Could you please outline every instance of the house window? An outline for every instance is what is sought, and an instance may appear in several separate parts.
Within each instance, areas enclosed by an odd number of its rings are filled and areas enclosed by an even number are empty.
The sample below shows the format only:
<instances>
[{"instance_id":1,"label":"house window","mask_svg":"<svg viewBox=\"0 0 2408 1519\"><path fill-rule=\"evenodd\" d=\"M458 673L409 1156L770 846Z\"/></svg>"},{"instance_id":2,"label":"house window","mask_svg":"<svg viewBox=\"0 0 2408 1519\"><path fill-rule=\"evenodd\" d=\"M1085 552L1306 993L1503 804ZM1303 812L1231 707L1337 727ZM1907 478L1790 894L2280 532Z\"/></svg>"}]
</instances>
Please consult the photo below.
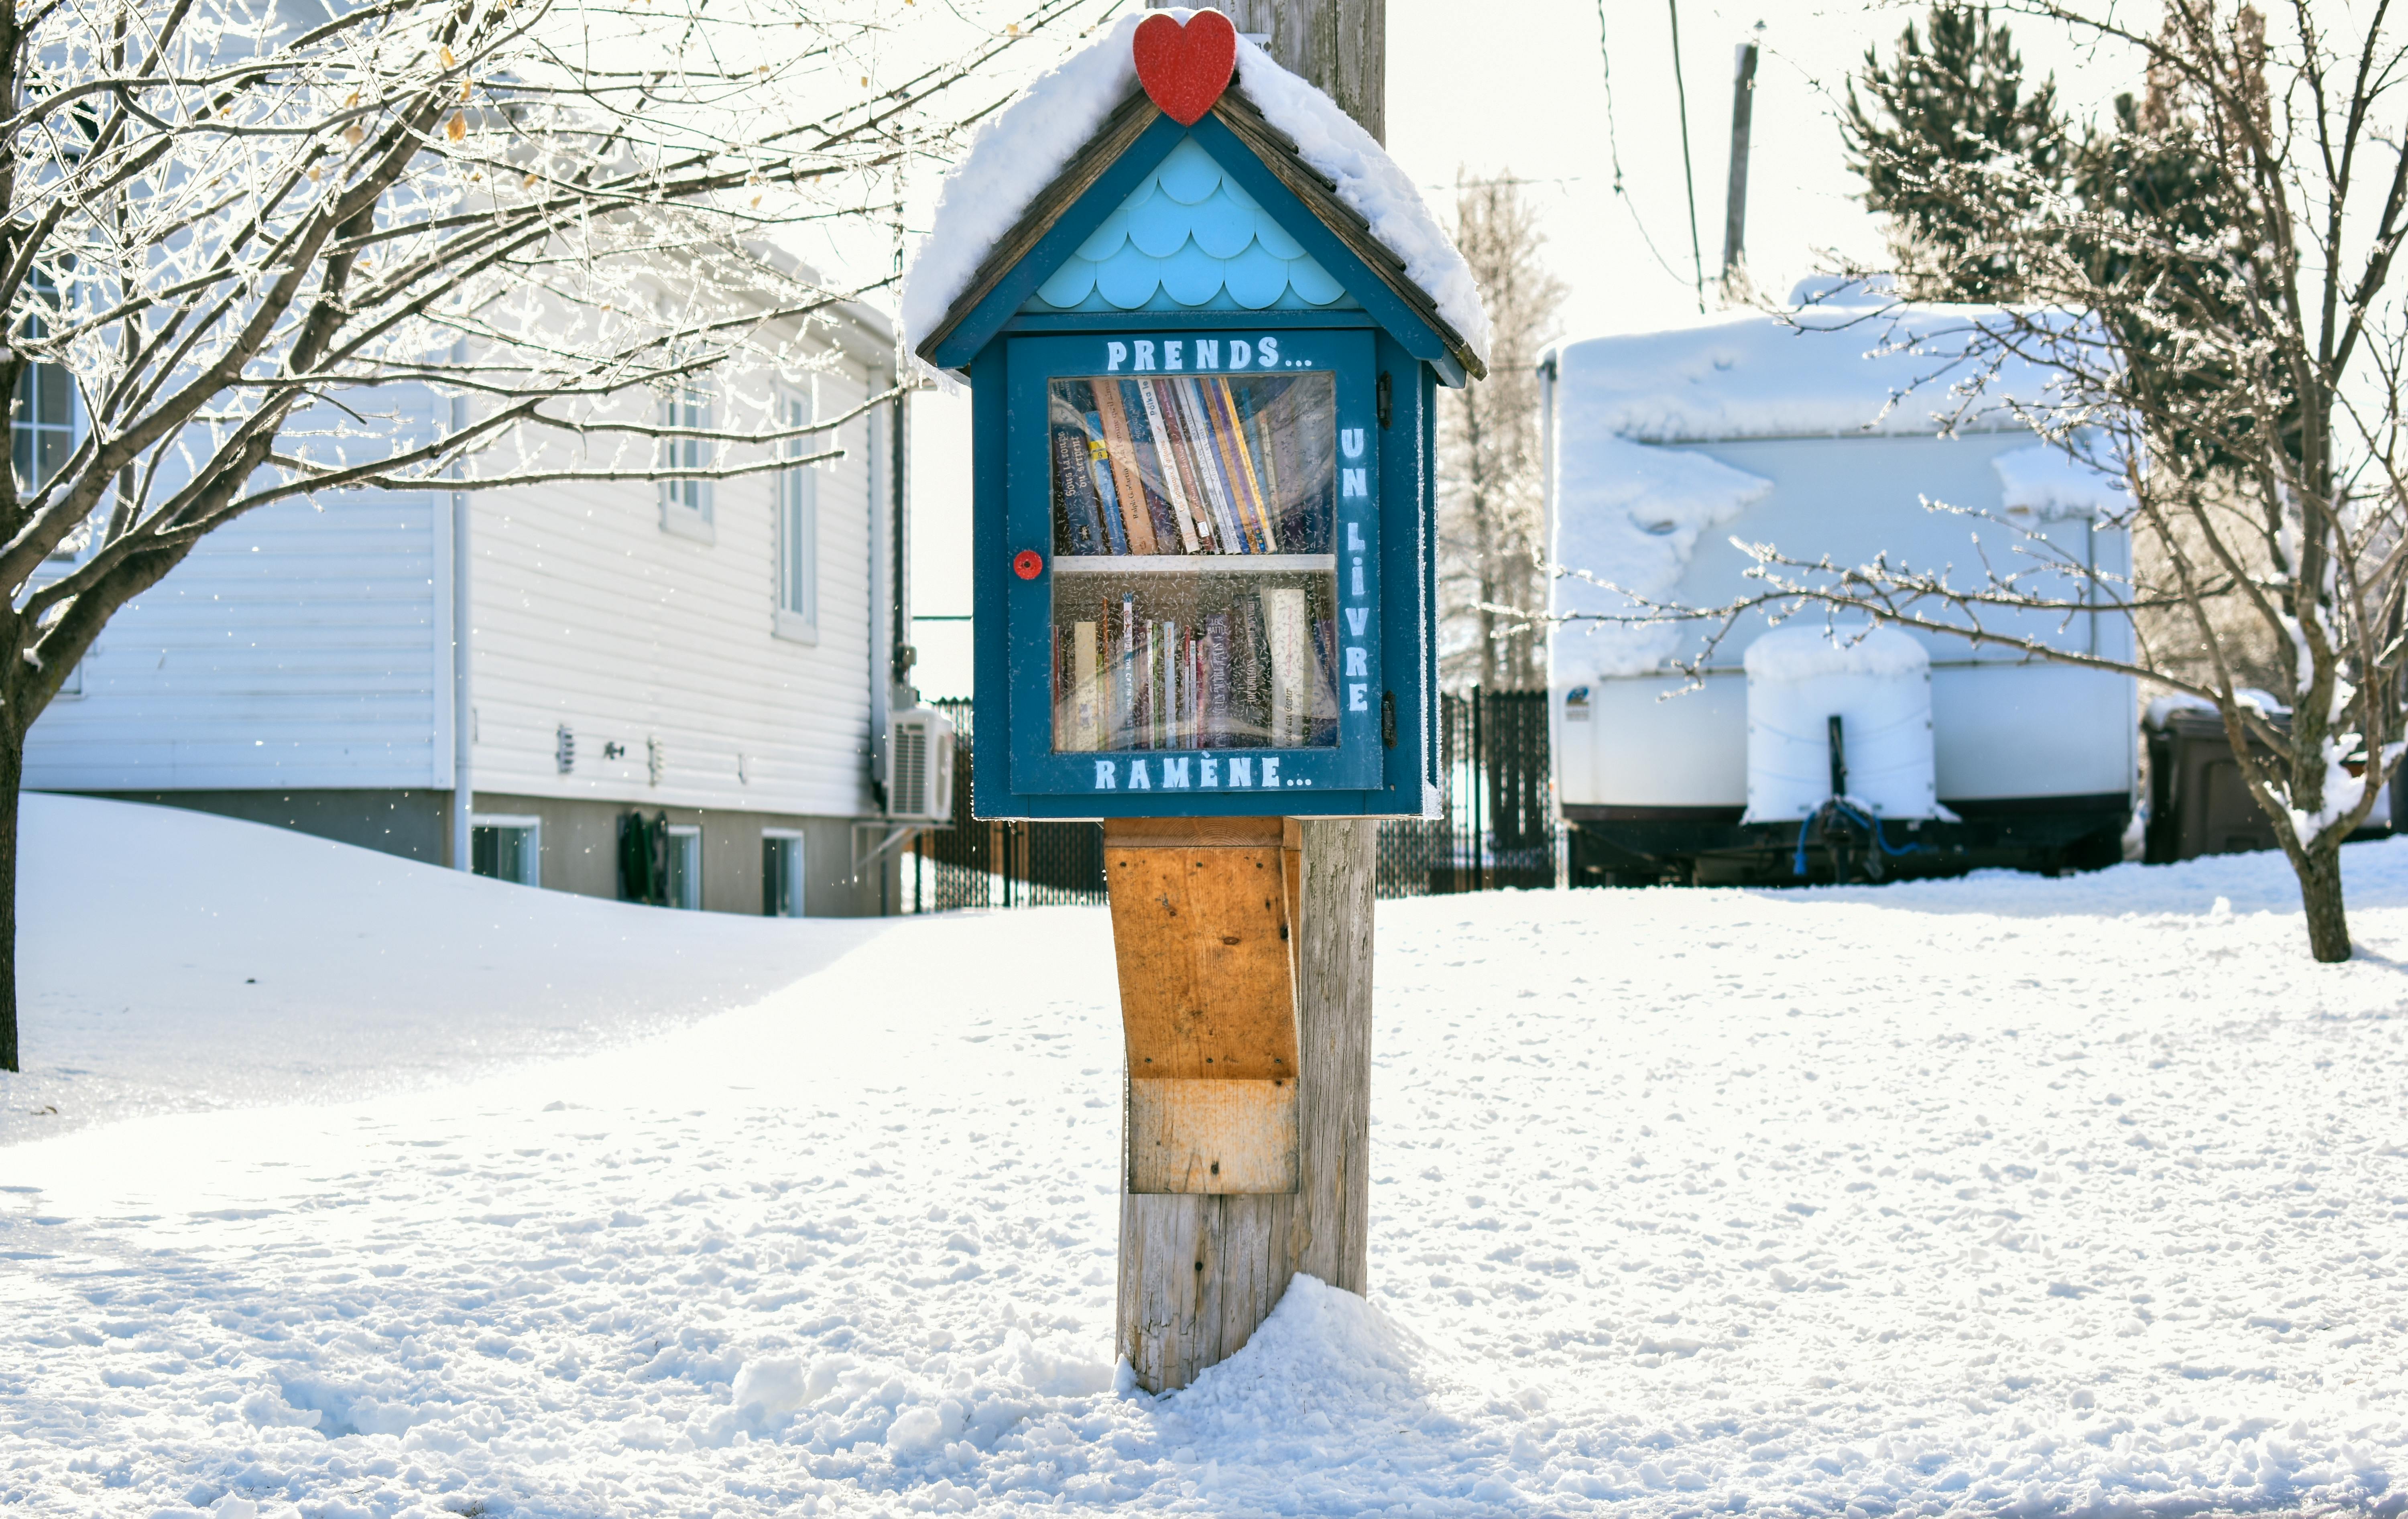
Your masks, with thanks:
<instances>
[{"instance_id":1,"label":"house window","mask_svg":"<svg viewBox=\"0 0 2408 1519\"><path fill-rule=\"evenodd\" d=\"M76 432L75 389L68 368L57 364L30 363L21 371L10 408L10 431L17 488L21 495L39 489L63 466L73 449ZM37 270L32 277L36 297L55 306L58 293L50 278ZM86 538L84 533L71 534L50 556L59 559L75 559ZM39 315L24 319L27 336L46 337L49 324Z\"/></svg>"},{"instance_id":2,"label":"house window","mask_svg":"<svg viewBox=\"0 0 2408 1519\"><path fill-rule=\"evenodd\" d=\"M778 477L778 603L774 630L782 637L817 641L817 491L820 470L799 466L781 471ZM784 428L802 427L813 420L813 406L809 393L781 396L781 422ZM789 438L784 445L786 458L799 459L817 450L818 438L807 436Z\"/></svg>"},{"instance_id":3,"label":"house window","mask_svg":"<svg viewBox=\"0 0 2408 1519\"><path fill-rule=\"evenodd\" d=\"M534 816L471 815L471 864L474 874L530 886L540 886L540 819Z\"/></svg>"},{"instance_id":4,"label":"house window","mask_svg":"<svg viewBox=\"0 0 2408 1519\"><path fill-rule=\"evenodd\" d=\"M663 529L706 541L713 539L711 481L698 479L679 479L661 481ZM708 430L713 426L713 406L709 389L701 383L688 383L672 392L663 405L663 426L679 429ZM668 437L662 440L661 466L667 469L702 469L710 467L714 457L711 441L699 437Z\"/></svg>"},{"instance_id":5,"label":"house window","mask_svg":"<svg viewBox=\"0 0 2408 1519\"><path fill-rule=\"evenodd\" d=\"M699 910L702 906L702 840L699 826L671 824L666 831L666 905L676 910Z\"/></svg>"},{"instance_id":6,"label":"house window","mask_svg":"<svg viewBox=\"0 0 2408 1519\"><path fill-rule=\"evenodd\" d=\"M74 390L69 373L64 365L31 363L21 371L11 418L13 461L21 493L38 489L64 464L74 443ZM40 319L32 319L38 335Z\"/></svg>"},{"instance_id":7,"label":"house window","mask_svg":"<svg viewBox=\"0 0 2408 1519\"><path fill-rule=\"evenodd\" d=\"M781 917L804 916L804 842L800 831L784 829L764 829L762 837L763 887L763 915Z\"/></svg>"}]
</instances>

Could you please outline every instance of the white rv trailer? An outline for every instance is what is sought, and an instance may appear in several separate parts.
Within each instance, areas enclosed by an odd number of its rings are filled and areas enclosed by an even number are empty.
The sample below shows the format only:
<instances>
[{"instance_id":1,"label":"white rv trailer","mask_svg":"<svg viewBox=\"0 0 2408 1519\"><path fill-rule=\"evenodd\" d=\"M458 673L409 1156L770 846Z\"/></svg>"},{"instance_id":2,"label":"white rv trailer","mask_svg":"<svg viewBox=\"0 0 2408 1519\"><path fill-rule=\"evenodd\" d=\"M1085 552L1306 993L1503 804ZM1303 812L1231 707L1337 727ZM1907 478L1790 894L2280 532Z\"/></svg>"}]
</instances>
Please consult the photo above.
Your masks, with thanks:
<instances>
[{"instance_id":1,"label":"white rv trailer","mask_svg":"<svg viewBox=\"0 0 2408 1519\"><path fill-rule=\"evenodd\" d=\"M2132 679L1926 632L1878 634L1808 611L1751 660L1771 620L1754 610L1715 645L1699 690L1672 666L1696 659L1717 625L1555 622L1550 643L1552 749L1577 882L1824 881L1851 872L1928 874L1996 864L2047 870L2114 863L2137 795L2136 688ZM2046 375L2011 365L1969 404L1948 362L1983 308L1845 309L1823 304L1786 318L1760 313L1708 319L1678 329L1562 342L1541 359L1550 520L1556 613L1632 614L1631 593L1659 605L1713 608L1762 588L1734 538L1772 546L1790 558L1947 568L1958 585L1979 583L1985 567L2037 569L2031 534L2071 559L2116 574L2128 568L2129 535L2114 522L2122 489L2036 437L2007 401L2042 396ZM2129 655L2132 630L2117 612L1992 621L1990 625L2113 658ZM1885 802L1847 781L1847 750L1879 745L1892 781ZM1799 767L1828 740L1828 779Z\"/></svg>"}]
</instances>

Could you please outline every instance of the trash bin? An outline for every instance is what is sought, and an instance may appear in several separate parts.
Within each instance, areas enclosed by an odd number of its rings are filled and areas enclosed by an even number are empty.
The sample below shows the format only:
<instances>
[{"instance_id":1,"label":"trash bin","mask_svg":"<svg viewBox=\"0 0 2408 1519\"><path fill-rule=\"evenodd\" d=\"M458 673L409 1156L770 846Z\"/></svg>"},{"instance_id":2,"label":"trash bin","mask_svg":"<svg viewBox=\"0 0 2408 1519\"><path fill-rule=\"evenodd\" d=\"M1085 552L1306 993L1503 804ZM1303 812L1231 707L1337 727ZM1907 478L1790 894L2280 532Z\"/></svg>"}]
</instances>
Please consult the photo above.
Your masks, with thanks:
<instances>
[{"instance_id":1,"label":"trash bin","mask_svg":"<svg viewBox=\"0 0 2408 1519\"><path fill-rule=\"evenodd\" d=\"M2231 748L2220 715L2214 710L2153 704L2143 728L2150 764L2150 812L2144 841L2144 862L2154 864L2171 863L2204 855L2277 849L2273 826L2251 793ZM2363 825L2351 836L2352 840L2387 836L2391 832L2392 796L2381 796ZM2276 709L2269 719L2277 729L2287 733L2290 713Z\"/></svg>"}]
</instances>

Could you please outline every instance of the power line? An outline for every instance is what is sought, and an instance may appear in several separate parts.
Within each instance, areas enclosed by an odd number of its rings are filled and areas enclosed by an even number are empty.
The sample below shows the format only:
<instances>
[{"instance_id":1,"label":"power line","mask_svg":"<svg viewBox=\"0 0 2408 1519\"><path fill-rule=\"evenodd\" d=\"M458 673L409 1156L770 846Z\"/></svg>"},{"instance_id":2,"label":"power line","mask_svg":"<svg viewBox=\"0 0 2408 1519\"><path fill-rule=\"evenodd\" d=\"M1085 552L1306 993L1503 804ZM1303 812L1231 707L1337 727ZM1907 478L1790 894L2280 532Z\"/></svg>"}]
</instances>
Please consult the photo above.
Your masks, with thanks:
<instances>
[{"instance_id":1,"label":"power line","mask_svg":"<svg viewBox=\"0 0 2408 1519\"><path fill-rule=\"evenodd\" d=\"M1600 51L1606 107L1606 122L1613 193L1627 211L1645 247L1667 275L1677 282L1678 275L1657 248L1626 188L1619 156L1604 0L1598 0Z\"/></svg>"},{"instance_id":2,"label":"power line","mask_svg":"<svg viewBox=\"0 0 2408 1519\"><path fill-rule=\"evenodd\" d=\"M1703 294L1701 251L1699 246L1689 132L1685 102L1685 83L1681 63L1677 0L1668 0L1671 27L1671 39L1687 200L1697 296L1699 313L1704 314L1706 308Z\"/></svg>"}]
</instances>

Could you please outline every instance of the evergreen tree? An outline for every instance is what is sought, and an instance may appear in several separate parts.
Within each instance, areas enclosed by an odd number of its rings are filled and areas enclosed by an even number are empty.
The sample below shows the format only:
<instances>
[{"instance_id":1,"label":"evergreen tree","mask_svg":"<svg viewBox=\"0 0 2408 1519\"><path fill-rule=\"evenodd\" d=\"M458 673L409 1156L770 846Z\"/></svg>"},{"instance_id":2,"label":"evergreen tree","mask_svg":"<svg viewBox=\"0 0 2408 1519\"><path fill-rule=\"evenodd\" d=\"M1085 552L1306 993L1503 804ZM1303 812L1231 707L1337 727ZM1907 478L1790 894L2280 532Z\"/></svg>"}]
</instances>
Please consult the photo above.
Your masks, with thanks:
<instances>
[{"instance_id":1,"label":"evergreen tree","mask_svg":"<svg viewBox=\"0 0 2408 1519\"><path fill-rule=\"evenodd\" d=\"M2026 93L2023 63L2007 27L1993 23L1988 8L1951 0L1935 0L1922 33L1910 21L1887 66L1868 48L1861 75L1850 83L1843 125L1850 167L1865 180L1867 206L1888 218L1893 251L1918 298L1977 302L2014 299L2022 290L2010 237L2000 236L2002 223L2030 211L2065 180L2069 158L2067 130L2057 112L2053 78ZM1961 188L1968 176L1979 176L1989 194L1969 197Z\"/></svg>"}]
</instances>

